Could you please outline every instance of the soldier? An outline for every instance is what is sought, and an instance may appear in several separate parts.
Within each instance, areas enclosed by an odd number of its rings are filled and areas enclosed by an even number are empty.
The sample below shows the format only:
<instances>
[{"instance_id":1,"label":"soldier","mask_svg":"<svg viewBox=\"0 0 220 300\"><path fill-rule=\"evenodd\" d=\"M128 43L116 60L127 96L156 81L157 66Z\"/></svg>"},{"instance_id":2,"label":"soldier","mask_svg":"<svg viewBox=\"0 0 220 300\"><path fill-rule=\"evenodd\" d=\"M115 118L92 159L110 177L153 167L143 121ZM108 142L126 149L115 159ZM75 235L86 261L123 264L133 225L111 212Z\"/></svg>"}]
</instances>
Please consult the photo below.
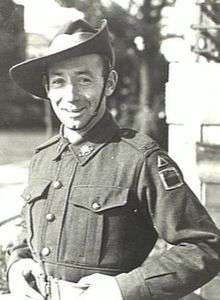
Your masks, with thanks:
<instances>
[{"instance_id":1,"label":"soldier","mask_svg":"<svg viewBox=\"0 0 220 300\"><path fill-rule=\"evenodd\" d=\"M114 53L110 42L107 23L104 19L98 30L82 19L67 25L54 39L47 54L43 57L23 62L13 67L10 71L13 80L26 91L38 98L48 99L61 124L60 133L37 148L31 163L28 184L22 195L24 201L23 216L25 223L22 239L10 252L8 268L9 287L16 299L30 299L129 300L168 300L177 299L195 290L210 280L219 272L220 262L220 233L205 209L184 181L182 173L174 161L148 136L139 133L131 129L122 129L117 125L106 107L106 98L114 92L118 77L114 67ZM158 237L173 245L157 258L149 255Z\"/></svg>"}]
</instances>

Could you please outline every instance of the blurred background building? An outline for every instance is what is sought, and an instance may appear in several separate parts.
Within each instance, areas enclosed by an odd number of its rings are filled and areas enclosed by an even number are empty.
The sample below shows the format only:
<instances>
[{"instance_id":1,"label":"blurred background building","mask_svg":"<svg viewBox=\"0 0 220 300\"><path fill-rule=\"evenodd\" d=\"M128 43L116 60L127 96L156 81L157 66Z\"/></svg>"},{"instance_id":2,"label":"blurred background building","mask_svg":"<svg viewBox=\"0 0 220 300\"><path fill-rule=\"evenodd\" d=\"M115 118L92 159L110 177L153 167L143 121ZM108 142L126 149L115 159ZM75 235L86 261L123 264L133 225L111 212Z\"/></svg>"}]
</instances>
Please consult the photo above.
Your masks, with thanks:
<instances>
[{"instance_id":1,"label":"blurred background building","mask_svg":"<svg viewBox=\"0 0 220 300\"><path fill-rule=\"evenodd\" d=\"M132 127L151 135L178 162L184 173L186 180L196 194L206 206L220 227L220 205L218 201L220 194L220 143L219 139L220 123L220 90L218 81L220 74L220 34L220 0L96 0L92 1L76 0L0 0L0 83L1 89L0 102L0 190L2 203L0 217L0 239L2 243L0 250L0 268L4 278L4 259L1 260L1 247L4 254L6 244L13 241L19 229L19 210L23 202L18 199L27 175L27 167L33 148L55 132L59 125L48 104L34 99L22 91L10 81L8 74L9 67L22 60L42 56L58 28L69 20L85 18L94 25L103 18L107 18L112 35L112 39L116 52L116 66L120 75L117 89L109 102L109 109L122 126ZM201 297L207 300L218 300L220 291L219 276L199 291ZM166 245L160 241L156 250L162 251ZM2 290L7 288L2 280ZM192 295L185 299L197 299Z\"/></svg>"}]
</instances>

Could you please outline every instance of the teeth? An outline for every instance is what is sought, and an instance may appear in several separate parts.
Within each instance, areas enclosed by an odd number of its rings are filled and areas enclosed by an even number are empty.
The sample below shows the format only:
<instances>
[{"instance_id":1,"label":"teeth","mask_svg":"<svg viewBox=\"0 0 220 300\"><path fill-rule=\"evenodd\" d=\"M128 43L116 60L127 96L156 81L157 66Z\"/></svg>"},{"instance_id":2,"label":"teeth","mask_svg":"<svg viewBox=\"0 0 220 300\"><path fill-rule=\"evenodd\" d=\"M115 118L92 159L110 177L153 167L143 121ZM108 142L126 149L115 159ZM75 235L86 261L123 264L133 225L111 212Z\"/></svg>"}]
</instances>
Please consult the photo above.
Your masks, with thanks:
<instances>
[{"instance_id":1,"label":"teeth","mask_svg":"<svg viewBox=\"0 0 220 300\"><path fill-rule=\"evenodd\" d=\"M79 112L83 110L83 108L79 109L64 109L68 112L76 113Z\"/></svg>"}]
</instances>

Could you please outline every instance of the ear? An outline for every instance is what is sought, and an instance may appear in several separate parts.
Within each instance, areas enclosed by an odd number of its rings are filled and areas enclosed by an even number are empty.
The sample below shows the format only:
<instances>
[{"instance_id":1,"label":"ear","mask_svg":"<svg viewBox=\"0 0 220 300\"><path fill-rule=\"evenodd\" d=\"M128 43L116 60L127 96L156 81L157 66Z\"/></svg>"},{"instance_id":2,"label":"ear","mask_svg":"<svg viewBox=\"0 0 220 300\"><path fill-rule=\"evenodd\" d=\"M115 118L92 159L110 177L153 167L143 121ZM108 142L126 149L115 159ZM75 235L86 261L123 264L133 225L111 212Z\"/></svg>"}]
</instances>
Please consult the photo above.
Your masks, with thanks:
<instances>
[{"instance_id":1,"label":"ear","mask_svg":"<svg viewBox=\"0 0 220 300\"><path fill-rule=\"evenodd\" d=\"M117 84L118 78L118 74L115 70L111 70L108 76L105 89L105 95L107 96L111 96L115 90Z\"/></svg>"}]
</instances>

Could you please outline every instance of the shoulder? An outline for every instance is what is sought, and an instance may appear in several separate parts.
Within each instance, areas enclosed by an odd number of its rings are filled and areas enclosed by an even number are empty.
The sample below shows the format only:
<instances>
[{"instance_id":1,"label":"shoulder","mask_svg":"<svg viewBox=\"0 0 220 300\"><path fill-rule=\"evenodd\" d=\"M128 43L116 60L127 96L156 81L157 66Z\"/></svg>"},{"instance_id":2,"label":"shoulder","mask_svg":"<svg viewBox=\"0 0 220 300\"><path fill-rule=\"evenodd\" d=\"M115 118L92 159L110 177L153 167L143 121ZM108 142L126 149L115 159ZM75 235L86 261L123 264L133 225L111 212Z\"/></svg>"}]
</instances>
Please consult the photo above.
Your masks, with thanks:
<instances>
[{"instance_id":1,"label":"shoulder","mask_svg":"<svg viewBox=\"0 0 220 300\"><path fill-rule=\"evenodd\" d=\"M183 175L179 167L175 161L171 158L167 152L160 148L157 142L153 140L149 135L143 134L131 129L121 129L121 138L126 144L135 149L142 154L143 160L142 158L143 165L142 163L143 170L146 170L148 175L150 175L150 177L155 179L155 182L162 184L165 190L172 190L182 186L184 183Z\"/></svg>"},{"instance_id":2,"label":"shoulder","mask_svg":"<svg viewBox=\"0 0 220 300\"><path fill-rule=\"evenodd\" d=\"M36 147L35 148L34 150L36 154L37 153L44 149L51 147L52 145L57 144L60 139L60 135L56 135L50 138L46 141Z\"/></svg>"},{"instance_id":3,"label":"shoulder","mask_svg":"<svg viewBox=\"0 0 220 300\"><path fill-rule=\"evenodd\" d=\"M122 141L128 145L128 147L130 147L141 153L145 156L148 156L155 151L160 149L158 143L149 136L145 134L139 132L135 130L126 128L121 128L120 131L120 137Z\"/></svg>"},{"instance_id":4,"label":"shoulder","mask_svg":"<svg viewBox=\"0 0 220 300\"><path fill-rule=\"evenodd\" d=\"M30 161L29 168L31 172L38 166L45 166L48 162L49 161L53 159L57 153L57 150L60 143L59 144L60 139L60 135L57 135L50 138L46 141L34 148L34 154L32 157Z\"/></svg>"}]
</instances>

